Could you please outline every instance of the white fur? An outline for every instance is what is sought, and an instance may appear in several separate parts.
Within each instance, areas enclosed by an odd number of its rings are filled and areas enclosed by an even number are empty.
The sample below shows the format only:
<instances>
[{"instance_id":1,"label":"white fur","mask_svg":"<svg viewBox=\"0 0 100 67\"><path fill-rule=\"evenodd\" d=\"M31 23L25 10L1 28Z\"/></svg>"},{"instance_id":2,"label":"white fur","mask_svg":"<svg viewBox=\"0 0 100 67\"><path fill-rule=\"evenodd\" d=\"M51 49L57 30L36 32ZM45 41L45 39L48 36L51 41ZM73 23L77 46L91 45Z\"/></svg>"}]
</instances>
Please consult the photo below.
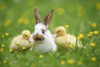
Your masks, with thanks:
<instances>
[{"instance_id":1,"label":"white fur","mask_svg":"<svg viewBox=\"0 0 100 67\"><path fill-rule=\"evenodd\" d=\"M39 23L35 26L35 30L33 34L32 33L32 38L35 34L39 33L38 34L43 36L45 39L41 42L37 43L37 42L33 44L35 45L34 48L35 49L39 51L40 52L45 53L50 51L55 52L57 47L55 43L54 44L54 39L53 39L51 34L49 30L47 30L46 29L46 27L43 23ZM46 30L47 31L44 33L46 34L42 34L41 28L42 29Z\"/></svg>"}]
</instances>

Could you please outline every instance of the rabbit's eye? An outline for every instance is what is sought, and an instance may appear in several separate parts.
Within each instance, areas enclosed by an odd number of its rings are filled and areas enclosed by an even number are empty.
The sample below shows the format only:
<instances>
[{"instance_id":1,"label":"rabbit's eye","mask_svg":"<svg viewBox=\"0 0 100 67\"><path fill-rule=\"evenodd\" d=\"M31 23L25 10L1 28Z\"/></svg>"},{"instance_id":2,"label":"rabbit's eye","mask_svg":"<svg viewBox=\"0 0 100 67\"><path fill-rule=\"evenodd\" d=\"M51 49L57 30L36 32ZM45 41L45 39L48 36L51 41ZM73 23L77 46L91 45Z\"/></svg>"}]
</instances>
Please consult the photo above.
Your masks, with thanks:
<instances>
[{"instance_id":1,"label":"rabbit's eye","mask_svg":"<svg viewBox=\"0 0 100 67\"><path fill-rule=\"evenodd\" d=\"M43 29L41 29L43 35L44 33L45 35L45 30Z\"/></svg>"},{"instance_id":2,"label":"rabbit's eye","mask_svg":"<svg viewBox=\"0 0 100 67\"><path fill-rule=\"evenodd\" d=\"M58 32L60 32L59 30Z\"/></svg>"},{"instance_id":3,"label":"rabbit's eye","mask_svg":"<svg viewBox=\"0 0 100 67\"><path fill-rule=\"evenodd\" d=\"M42 30L43 35L44 34L44 30Z\"/></svg>"}]
</instances>

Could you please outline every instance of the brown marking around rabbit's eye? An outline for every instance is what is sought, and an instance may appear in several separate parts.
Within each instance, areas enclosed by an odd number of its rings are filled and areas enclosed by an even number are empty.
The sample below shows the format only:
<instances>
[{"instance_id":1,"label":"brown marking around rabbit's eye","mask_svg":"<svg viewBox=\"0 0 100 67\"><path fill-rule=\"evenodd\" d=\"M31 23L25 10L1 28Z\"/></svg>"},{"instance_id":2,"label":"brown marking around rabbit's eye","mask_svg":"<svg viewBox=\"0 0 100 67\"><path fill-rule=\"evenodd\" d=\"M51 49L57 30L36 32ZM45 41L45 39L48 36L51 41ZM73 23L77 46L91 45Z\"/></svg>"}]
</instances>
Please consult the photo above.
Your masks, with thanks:
<instances>
[{"instance_id":1,"label":"brown marking around rabbit's eye","mask_svg":"<svg viewBox=\"0 0 100 67\"><path fill-rule=\"evenodd\" d=\"M42 33L45 34L45 30L43 29L41 29Z\"/></svg>"},{"instance_id":2,"label":"brown marking around rabbit's eye","mask_svg":"<svg viewBox=\"0 0 100 67\"><path fill-rule=\"evenodd\" d=\"M33 39L36 41L40 41L44 40L44 37L41 35L37 34L33 36Z\"/></svg>"}]
</instances>

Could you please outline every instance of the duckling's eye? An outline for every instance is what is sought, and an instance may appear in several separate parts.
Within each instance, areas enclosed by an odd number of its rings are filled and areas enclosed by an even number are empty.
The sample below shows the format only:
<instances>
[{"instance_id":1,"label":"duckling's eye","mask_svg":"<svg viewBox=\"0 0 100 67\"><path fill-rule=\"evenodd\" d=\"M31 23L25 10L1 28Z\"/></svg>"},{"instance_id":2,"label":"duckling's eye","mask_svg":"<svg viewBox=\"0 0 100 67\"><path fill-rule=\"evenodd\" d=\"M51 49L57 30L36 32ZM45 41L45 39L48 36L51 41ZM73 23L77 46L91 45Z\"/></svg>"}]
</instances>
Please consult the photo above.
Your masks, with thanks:
<instances>
[{"instance_id":1,"label":"duckling's eye","mask_svg":"<svg viewBox=\"0 0 100 67\"><path fill-rule=\"evenodd\" d=\"M58 32L60 32L59 30Z\"/></svg>"},{"instance_id":2,"label":"duckling's eye","mask_svg":"<svg viewBox=\"0 0 100 67\"><path fill-rule=\"evenodd\" d=\"M23 35L26 37L27 37L27 35Z\"/></svg>"}]
</instances>

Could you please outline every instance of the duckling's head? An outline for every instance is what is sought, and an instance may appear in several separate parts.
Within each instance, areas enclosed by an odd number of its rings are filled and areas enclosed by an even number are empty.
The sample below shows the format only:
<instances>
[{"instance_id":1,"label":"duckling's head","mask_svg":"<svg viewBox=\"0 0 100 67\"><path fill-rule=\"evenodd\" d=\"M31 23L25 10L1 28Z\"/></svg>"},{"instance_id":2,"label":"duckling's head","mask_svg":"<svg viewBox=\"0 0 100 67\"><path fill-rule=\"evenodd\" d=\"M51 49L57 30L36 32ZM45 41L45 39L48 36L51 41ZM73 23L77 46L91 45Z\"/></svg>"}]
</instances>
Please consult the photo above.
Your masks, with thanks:
<instances>
[{"instance_id":1,"label":"duckling's head","mask_svg":"<svg viewBox=\"0 0 100 67\"><path fill-rule=\"evenodd\" d=\"M24 30L22 33L23 38L28 40L29 39L31 34L29 30Z\"/></svg>"},{"instance_id":2,"label":"duckling's head","mask_svg":"<svg viewBox=\"0 0 100 67\"><path fill-rule=\"evenodd\" d=\"M55 29L55 34L57 34L57 36L62 36L66 35L66 29L62 26L60 26Z\"/></svg>"}]
</instances>

